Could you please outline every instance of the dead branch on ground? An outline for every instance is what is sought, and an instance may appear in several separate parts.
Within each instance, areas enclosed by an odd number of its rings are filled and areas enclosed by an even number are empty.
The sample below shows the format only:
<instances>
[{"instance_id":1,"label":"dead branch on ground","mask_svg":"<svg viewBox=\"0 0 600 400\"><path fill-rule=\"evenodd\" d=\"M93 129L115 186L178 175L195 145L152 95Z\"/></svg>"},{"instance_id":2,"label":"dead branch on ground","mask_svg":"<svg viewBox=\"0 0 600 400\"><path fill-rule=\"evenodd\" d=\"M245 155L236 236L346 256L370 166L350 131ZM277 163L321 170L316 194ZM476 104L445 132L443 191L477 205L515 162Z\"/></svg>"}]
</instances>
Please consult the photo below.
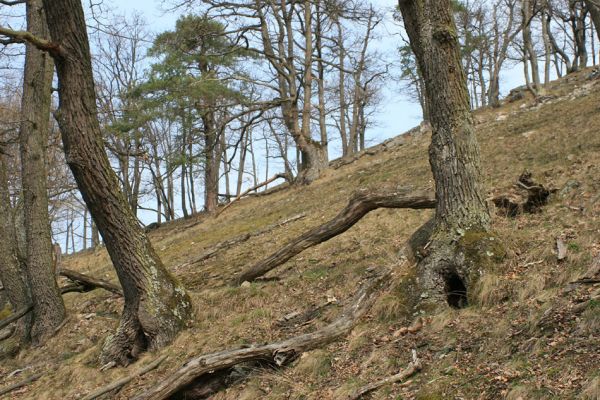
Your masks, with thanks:
<instances>
[{"instance_id":1,"label":"dead branch on ground","mask_svg":"<svg viewBox=\"0 0 600 400\"><path fill-rule=\"evenodd\" d=\"M4 388L0 389L0 396L2 396L13 391L29 384L35 381L40 378L43 374L39 373L40 374L35 374L23 380L8 386Z\"/></svg>"},{"instance_id":2,"label":"dead branch on ground","mask_svg":"<svg viewBox=\"0 0 600 400\"><path fill-rule=\"evenodd\" d=\"M276 252L243 271L236 280L237 285L247 281L252 281L284 263L296 255L309 248L326 241L348 230L369 212L379 208L395 208L428 209L435 207L434 193L424 192L411 193L408 189L371 191L364 189L356 192L351 198L347 206L331 220L306 232L285 245Z\"/></svg>"},{"instance_id":3,"label":"dead branch on ground","mask_svg":"<svg viewBox=\"0 0 600 400\"><path fill-rule=\"evenodd\" d=\"M168 356L165 355L158 358L144 367L139 369L128 376L118 380L98 389L84 397L80 400L92 400L97 398L105 394L113 391L122 387L134 379L145 374L150 371L158 367Z\"/></svg>"},{"instance_id":4,"label":"dead branch on ground","mask_svg":"<svg viewBox=\"0 0 600 400\"><path fill-rule=\"evenodd\" d=\"M361 398L365 395L385 385L386 385L403 381L417 373L423 368L420 361L417 357L416 350L412 350L412 354L413 360L406 369L397 374L378 381L365 386L354 392L345 399L348 400L357 400Z\"/></svg>"},{"instance_id":5,"label":"dead branch on ground","mask_svg":"<svg viewBox=\"0 0 600 400\"><path fill-rule=\"evenodd\" d=\"M66 287L61 288L61 293L78 292L88 292L100 288L104 289L122 297L123 293L120 287L110 282L100 279L91 277L72 270L65 269L61 269L59 273L60 275L65 277L74 282L74 284L65 286Z\"/></svg>"},{"instance_id":6,"label":"dead branch on ground","mask_svg":"<svg viewBox=\"0 0 600 400\"><path fill-rule=\"evenodd\" d=\"M259 346L253 346L231 350L226 350L200 356L189 360L183 367L169 375L163 380L136 398L136 400L160 400L169 398L174 395L189 391L202 390L204 385L211 382L211 378L229 370L233 367L245 363L258 361L280 367L287 364L304 352L326 345L348 334L359 320L369 309L376 298L373 294L387 284L392 270L387 270L366 280L358 291L348 303L339 318L325 327L314 332L300 335L283 341ZM225 372L223 379L228 376Z\"/></svg>"}]
</instances>

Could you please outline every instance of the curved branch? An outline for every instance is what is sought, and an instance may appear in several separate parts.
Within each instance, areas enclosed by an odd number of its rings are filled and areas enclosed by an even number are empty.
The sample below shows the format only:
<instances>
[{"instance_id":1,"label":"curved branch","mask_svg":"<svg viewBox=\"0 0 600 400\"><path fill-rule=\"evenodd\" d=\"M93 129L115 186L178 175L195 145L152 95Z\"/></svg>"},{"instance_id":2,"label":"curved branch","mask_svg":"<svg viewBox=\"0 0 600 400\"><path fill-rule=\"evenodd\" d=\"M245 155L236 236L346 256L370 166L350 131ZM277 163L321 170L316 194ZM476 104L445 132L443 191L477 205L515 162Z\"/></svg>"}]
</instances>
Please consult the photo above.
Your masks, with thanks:
<instances>
[{"instance_id":1,"label":"curved branch","mask_svg":"<svg viewBox=\"0 0 600 400\"><path fill-rule=\"evenodd\" d=\"M353 195L345 208L331 220L306 232L290 242L274 253L243 271L236 280L237 285L247 281L251 281L265 274L271 270L287 261L296 255L309 248L326 241L346 231L350 228L369 212L379 208L395 208L428 209L435 208L436 203L433 193L419 192L412 194L406 189L391 191L382 190L376 191L360 190Z\"/></svg>"}]
</instances>

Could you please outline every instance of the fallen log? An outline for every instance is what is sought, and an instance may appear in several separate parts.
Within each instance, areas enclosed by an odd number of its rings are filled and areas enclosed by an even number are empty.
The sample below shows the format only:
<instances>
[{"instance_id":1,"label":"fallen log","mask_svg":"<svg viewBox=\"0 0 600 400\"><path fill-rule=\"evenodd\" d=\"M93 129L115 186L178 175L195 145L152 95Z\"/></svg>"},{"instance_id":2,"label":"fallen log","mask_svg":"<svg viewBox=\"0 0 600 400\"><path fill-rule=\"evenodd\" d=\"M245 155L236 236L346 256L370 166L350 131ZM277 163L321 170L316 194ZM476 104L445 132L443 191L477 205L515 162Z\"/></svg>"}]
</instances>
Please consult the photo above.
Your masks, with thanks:
<instances>
[{"instance_id":1,"label":"fallen log","mask_svg":"<svg viewBox=\"0 0 600 400\"><path fill-rule=\"evenodd\" d=\"M326 241L348 230L369 212L379 208L395 208L428 209L435 207L434 193L424 192L413 193L405 189L391 191L382 190L378 191L360 190L353 195L345 208L331 220L306 232L285 245L274 253L243 271L237 278L235 283L240 284L246 281L252 281L284 263L296 255L309 248Z\"/></svg>"},{"instance_id":2,"label":"fallen log","mask_svg":"<svg viewBox=\"0 0 600 400\"><path fill-rule=\"evenodd\" d=\"M289 180L289 178L286 174L280 173L270 178L269 179L254 186L241 193L228 203L215 214L215 218L219 216L223 212L233 204L238 201L243 197L249 194L249 193L267 185L278 179L284 179Z\"/></svg>"},{"instance_id":3,"label":"fallen log","mask_svg":"<svg viewBox=\"0 0 600 400\"><path fill-rule=\"evenodd\" d=\"M348 334L360 319L368 310L375 300L373 293L389 283L391 270L387 270L366 280L350 302L345 306L341 315L338 319L323 328L311 333L304 334L271 344L220 351L193 358L185 363L183 367L167 376L153 387L134 399L139 400L160 400L170 398L183 392L195 390L201 390L205 382L211 383L211 377L219 375L237 365L255 361L259 361L279 367L287 364L304 352L326 345Z\"/></svg>"},{"instance_id":4,"label":"fallen log","mask_svg":"<svg viewBox=\"0 0 600 400\"><path fill-rule=\"evenodd\" d=\"M75 292L88 292L96 289L101 288L123 297L123 293L120 287L110 282L100 279L91 277L72 270L64 269L60 269L59 275L63 276L74 282L74 285L68 285L61 289L61 293Z\"/></svg>"},{"instance_id":5,"label":"fallen log","mask_svg":"<svg viewBox=\"0 0 600 400\"><path fill-rule=\"evenodd\" d=\"M202 254L186 264L195 264L203 261L217 254L218 252L244 242L253 237L258 236L298 220L306 217L305 212L291 217L284 220L267 226L254 232L243 234L227 240L218 243L203 251Z\"/></svg>"},{"instance_id":6,"label":"fallen log","mask_svg":"<svg viewBox=\"0 0 600 400\"><path fill-rule=\"evenodd\" d=\"M33 309L33 304L28 304L30 305L25 306L18 310L17 311L6 318L1 320L0 323L0 330L4 329L5 327L18 320L24 316Z\"/></svg>"},{"instance_id":7,"label":"fallen log","mask_svg":"<svg viewBox=\"0 0 600 400\"><path fill-rule=\"evenodd\" d=\"M25 379L14 384L8 386L4 388L0 389L0 396L4 395L20 388L39 379L42 375L41 373L39 374L35 374Z\"/></svg>"},{"instance_id":8,"label":"fallen log","mask_svg":"<svg viewBox=\"0 0 600 400\"><path fill-rule=\"evenodd\" d=\"M348 396L345 400L357 400L361 398L365 395L383 386L388 384L395 383L403 381L412 376L421 370L422 366L420 360L417 358L415 349L412 353L413 360L408 367L399 373L381 380L365 386L359 389Z\"/></svg>"},{"instance_id":9,"label":"fallen log","mask_svg":"<svg viewBox=\"0 0 600 400\"><path fill-rule=\"evenodd\" d=\"M92 400L97 398L105 394L113 391L122 387L134 379L145 374L150 371L158 367L168 356L161 356L155 360L144 367L139 369L130 375L98 389L82 398L81 400Z\"/></svg>"}]
</instances>

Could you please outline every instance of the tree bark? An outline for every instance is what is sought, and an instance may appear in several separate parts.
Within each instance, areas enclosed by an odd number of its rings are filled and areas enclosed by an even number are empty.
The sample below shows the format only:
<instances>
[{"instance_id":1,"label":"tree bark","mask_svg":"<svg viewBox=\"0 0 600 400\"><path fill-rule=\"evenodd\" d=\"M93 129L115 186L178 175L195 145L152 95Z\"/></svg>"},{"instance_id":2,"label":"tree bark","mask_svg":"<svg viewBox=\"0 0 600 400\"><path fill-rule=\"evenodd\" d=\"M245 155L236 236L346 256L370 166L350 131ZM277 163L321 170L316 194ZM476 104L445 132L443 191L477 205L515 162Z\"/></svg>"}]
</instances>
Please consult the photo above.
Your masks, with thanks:
<instances>
[{"instance_id":1,"label":"tree bark","mask_svg":"<svg viewBox=\"0 0 600 400\"><path fill-rule=\"evenodd\" d=\"M53 69L51 56L31 44L27 44L26 48L20 130L19 135L21 162L21 172L24 202L26 243L26 273L33 304L33 319L31 329L31 340L34 345L41 345L54 334L55 330L66 317L66 310L53 272L52 245L48 208L46 161L46 149L48 140ZM46 39L49 35L41 0L29 0L26 4L27 25L29 33Z\"/></svg>"},{"instance_id":2,"label":"tree bark","mask_svg":"<svg viewBox=\"0 0 600 400\"><path fill-rule=\"evenodd\" d=\"M159 348L171 342L180 330L184 328L193 313L191 301L182 285L167 271L135 217L123 193L119 190L117 177L111 167L104 148L101 129L98 121L90 52L82 6L80 0L44 0L52 41L60 46L54 55L59 81L59 108L57 116L61 130L66 158L83 198L101 233L123 289L125 300L123 315L117 332L106 339L100 360L105 363L111 362L126 365L136 358L140 351Z\"/></svg>"},{"instance_id":3,"label":"tree bark","mask_svg":"<svg viewBox=\"0 0 600 400\"><path fill-rule=\"evenodd\" d=\"M331 220L306 232L288 243L276 252L243 271L235 282L239 284L245 281L252 281L287 261L304 250L326 241L348 230L369 212L379 208L399 208L426 209L435 207L435 201L432 195L425 193L411 193L405 190L385 191L371 191L363 190L355 193L350 200L348 205L337 215Z\"/></svg>"},{"instance_id":4,"label":"tree bark","mask_svg":"<svg viewBox=\"0 0 600 400\"><path fill-rule=\"evenodd\" d=\"M3 154L0 153L0 236L3 240L0 240L0 278L10 303L14 312L27 306L31 303L30 299L29 290L23 277L23 273L19 262L15 228L13 214L10 204L9 189L5 163ZM30 321L22 319L15 330L14 334L21 341L26 343L29 339L29 335Z\"/></svg>"},{"instance_id":5,"label":"tree bark","mask_svg":"<svg viewBox=\"0 0 600 400\"><path fill-rule=\"evenodd\" d=\"M400 0L399 4L411 45L426 85L426 93L430 106L430 120L433 132L429 153L430 162L436 186L436 210L433 236L429 256L419 265L420 283L423 296L436 304L445 297L446 278L457 275L466 286L474 268L470 263L461 262L459 255L456 251L457 241L468 232L487 232L490 218L484 199L478 143L475 137L466 80L462 67L458 38L449 0Z\"/></svg>"}]
</instances>

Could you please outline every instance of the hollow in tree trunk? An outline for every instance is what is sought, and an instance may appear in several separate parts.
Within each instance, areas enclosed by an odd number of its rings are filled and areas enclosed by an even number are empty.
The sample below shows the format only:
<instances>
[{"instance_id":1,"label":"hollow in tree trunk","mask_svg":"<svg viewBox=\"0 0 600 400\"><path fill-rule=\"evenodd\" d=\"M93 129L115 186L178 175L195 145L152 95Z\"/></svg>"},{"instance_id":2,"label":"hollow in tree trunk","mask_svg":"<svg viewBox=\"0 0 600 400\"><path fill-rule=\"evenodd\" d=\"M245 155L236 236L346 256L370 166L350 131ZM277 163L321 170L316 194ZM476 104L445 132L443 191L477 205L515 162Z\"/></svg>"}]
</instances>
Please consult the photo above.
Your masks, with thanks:
<instances>
[{"instance_id":1,"label":"hollow in tree trunk","mask_svg":"<svg viewBox=\"0 0 600 400\"><path fill-rule=\"evenodd\" d=\"M103 238L124 292L125 304L120 324L116 333L107 338L101 356L101 362L115 362L119 364L127 364L136 358L140 351L159 348L169 343L185 326L191 317L192 309L191 300L182 285L167 271L135 217L123 193L119 190L117 177L110 165L105 151L97 113L89 45L82 6L80 0L44 0L52 42L50 49L54 57L59 81L59 108L57 116L61 130L66 158L84 200Z\"/></svg>"},{"instance_id":2,"label":"hollow in tree trunk","mask_svg":"<svg viewBox=\"0 0 600 400\"><path fill-rule=\"evenodd\" d=\"M418 267L422 304L437 305L446 299L452 306L459 306L467 300L466 293L481 269L479 264L481 252L472 249L482 250L485 257L489 257L488 248L498 242L488 232L490 217L483 196L479 150L474 132L466 80L462 67L457 31L451 12L450 0L400 0L399 4L412 48L416 56L420 71L424 79L433 133L429 152L430 162L436 186L436 210L434 228L427 254Z\"/></svg>"}]
</instances>

